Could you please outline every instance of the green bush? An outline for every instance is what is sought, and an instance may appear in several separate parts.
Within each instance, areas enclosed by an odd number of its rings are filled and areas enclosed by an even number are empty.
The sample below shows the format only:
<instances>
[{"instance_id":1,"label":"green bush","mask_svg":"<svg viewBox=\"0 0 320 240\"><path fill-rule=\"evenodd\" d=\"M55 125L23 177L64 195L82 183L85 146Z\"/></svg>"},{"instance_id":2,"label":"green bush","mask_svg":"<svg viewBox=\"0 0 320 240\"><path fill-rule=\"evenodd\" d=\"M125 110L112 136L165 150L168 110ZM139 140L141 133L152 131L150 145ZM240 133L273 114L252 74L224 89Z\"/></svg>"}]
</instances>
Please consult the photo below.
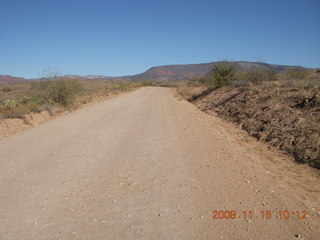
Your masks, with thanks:
<instances>
[{"instance_id":1,"label":"green bush","mask_svg":"<svg viewBox=\"0 0 320 240\"><path fill-rule=\"evenodd\" d=\"M40 105L36 104L22 104L17 106L13 108L0 109L0 115L4 118L23 118L24 116L25 115L31 112L39 112L43 110L43 109Z\"/></svg>"},{"instance_id":2,"label":"green bush","mask_svg":"<svg viewBox=\"0 0 320 240\"><path fill-rule=\"evenodd\" d=\"M36 82L34 86L33 87L38 93L40 99L43 99L50 103L57 104L59 104L65 106L69 105L73 103L76 95L77 94L81 91L82 87L80 83L74 80L68 79L59 78L59 79L49 81L47 80Z\"/></svg>"},{"instance_id":3,"label":"green bush","mask_svg":"<svg viewBox=\"0 0 320 240\"><path fill-rule=\"evenodd\" d=\"M0 105L0 109L11 109L17 107L19 103L16 99L7 99Z\"/></svg>"},{"instance_id":4,"label":"green bush","mask_svg":"<svg viewBox=\"0 0 320 240\"><path fill-rule=\"evenodd\" d=\"M141 86L153 86L153 82L151 81L143 80L145 81L141 81Z\"/></svg>"},{"instance_id":5,"label":"green bush","mask_svg":"<svg viewBox=\"0 0 320 240\"><path fill-rule=\"evenodd\" d=\"M276 75L275 71L274 71L270 69L261 68L259 69L250 69L243 73L241 77L250 82L254 84L257 84L266 81L271 81L275 79Z\"/></svg>"},{"instance_id":6,"label":"green bush","mask_svg":"<svg viewBox=\"0 0 320 240\"><path fill-rule=\"evenodd\" d=\"M235 75L237 70L237 68L235 64L228 61L224 61L218 63L213 66L210 72L211 78L211 79L209 82L210 85L213 85L218 88L225 86L230 85L233 80L235 79Z\"/></svg>"},{"instance_id":7,"label":"green bush","mask_svg":"<svg viewBox=\"0 0 320 240\"><path fill-rule=\"evenodd\" d=\"M200 77L197 77L193 78L189 80L188 80L187 84L189 85L200 84L201 82L200 81Z\"/></svg>"},{"instance_id":8,"label":"green bush","mask_svg":"<svg viewBox=\"0 0 320 240\"><path fill-rule=\"evenodd\" d=\"M292 79L304 79L306 78L308 74L307 70L306 70L302 68L297 67L295 68L288 69L286 73L287 77L287 78Z\"/></svg>"},{"instance_id":9,"label":"green bush","mask_svg":"<svg viewBox=\"0 0 320 240\"><path fill-rule=\"evenodd\" d=\"M8 87L3 87L2 90L4 92L8 92L12 91L12 89Z\"/></svg>"},{"instance_id":10,"label":"green bush","mask_svg":"<svg viewBox=\"0 0 320 240\"><path fill-rule=\"evenodd\" d=\"M18 100L19 104L41 104L45 103L44 99L39 97L32 97L28 96L24 96L22 97Z\"/></svg>"},{"instance_id":11,"label":"green bush","mask_svg":"<svg viewBox=\"0 0 320 240\"><path fill-rule=\"evenodd\" d=\"M30 113L31 112L39 112L45 109L40 105L42 101L40 99L32 97L27 97L25 96L19 99L7 99L1 104L0 105L0 119L5 118L21 118L26 114Z\"/></svg>"}]
</instances>

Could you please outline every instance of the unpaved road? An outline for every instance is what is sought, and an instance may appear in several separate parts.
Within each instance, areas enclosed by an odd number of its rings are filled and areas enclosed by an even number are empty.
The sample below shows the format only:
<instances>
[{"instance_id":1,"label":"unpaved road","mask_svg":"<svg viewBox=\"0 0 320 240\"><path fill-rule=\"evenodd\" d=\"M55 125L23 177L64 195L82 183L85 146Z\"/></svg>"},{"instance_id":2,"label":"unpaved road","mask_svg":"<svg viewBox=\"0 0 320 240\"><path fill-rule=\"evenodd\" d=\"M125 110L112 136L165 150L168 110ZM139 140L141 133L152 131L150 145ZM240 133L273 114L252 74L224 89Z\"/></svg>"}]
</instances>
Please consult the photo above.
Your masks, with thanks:
<instances>
[{"instance_id":1,"label":"unpaved road","mask_svg":"<svg viewBox=\"0 0 320 240\"><path fill-rule=\"evenodd\" d=\"M296 197L288 191L267 171L260 165L255 163L239 144L222 128L214 124L214 117L202 113L189 103L175 98L169 88L149 88L141 89L74 112L38 126L0 140L0 240L40 239L88 239L93 240L112 239L179 239L295 239L300 237L306 239L320 239L319 216L313 214L320 208ZM282 210L297 211L310 210L316 208L307 220L297 219L297 214L289 219L281 219L276 212ZM212 219L212 210L236 210L238 215L236 219ZM272 210L272 219L262 219L261 211ZM253 210L253 219L244 219L242 212Z\"/></svg>"}]
</instances>

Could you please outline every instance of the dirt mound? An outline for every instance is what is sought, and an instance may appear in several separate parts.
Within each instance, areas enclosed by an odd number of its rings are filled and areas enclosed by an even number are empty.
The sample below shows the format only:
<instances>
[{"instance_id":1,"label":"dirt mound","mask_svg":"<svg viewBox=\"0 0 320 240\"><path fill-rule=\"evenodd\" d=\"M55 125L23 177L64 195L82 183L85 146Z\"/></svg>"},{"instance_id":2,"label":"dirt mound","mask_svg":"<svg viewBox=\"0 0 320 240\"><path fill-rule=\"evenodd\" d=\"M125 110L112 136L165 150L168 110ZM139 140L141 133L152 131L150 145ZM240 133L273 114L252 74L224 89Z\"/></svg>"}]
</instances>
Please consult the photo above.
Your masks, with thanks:
<instances>
[{"instance_id":1,"label":"dirt mound","mask_svg":"<svg viewBox=\"0 0 320 240\"><path fill-rule=\"evenodd\" d=\"M294 156L295 160L302 163L307 163L311 166L320 169L320 98L316 95L302 98L299 93L294 92L287 92L283 94L266 90L257 92L245 91L241 91L235 88L221 88L212 91L210 94L199 94L199 97L193 97L193 102L202 110L208 112L215 112L222 118L230 120L239 125L251 135L258 139L287 152Z\"/></svg>"},{"instance_id":2,"label":"dirt mound","mask_svg":"<svg viewBox=\"0 0 320 240\"><path fill-rule=\"evenodd\" d=\"M0 121L0 138L6 136L8 136L14 133L18 132L47 121L53 118L49 113L48 111L43 111L39 113L35 113L27 114L22 118L18 118L4 119Z\"/></svg>"},{"instance_id":3,"label":"dirt mound","mask_svg":"<svg viewBox=\"0 0 320 240\"><path fill-rule=\"evenodd\" d=\"M198 84L200 85L186 85L181 87L177 89L178 94L179 94L189 101L194 99L195 96L199 97L206 91L206 87L202 84Z\"/></svg>"},{"instance_id":4,"label":"dirt mound","mask_svg":"<svg viewBox=\"0 0 320 240\"><path fill-rule=\"evenodd\" d=\"M15 118L11 119L4 119L0 121L0 138L14 133L17 132L24 130L30 127L21 119Z\"/></svg>"}]
</instances>

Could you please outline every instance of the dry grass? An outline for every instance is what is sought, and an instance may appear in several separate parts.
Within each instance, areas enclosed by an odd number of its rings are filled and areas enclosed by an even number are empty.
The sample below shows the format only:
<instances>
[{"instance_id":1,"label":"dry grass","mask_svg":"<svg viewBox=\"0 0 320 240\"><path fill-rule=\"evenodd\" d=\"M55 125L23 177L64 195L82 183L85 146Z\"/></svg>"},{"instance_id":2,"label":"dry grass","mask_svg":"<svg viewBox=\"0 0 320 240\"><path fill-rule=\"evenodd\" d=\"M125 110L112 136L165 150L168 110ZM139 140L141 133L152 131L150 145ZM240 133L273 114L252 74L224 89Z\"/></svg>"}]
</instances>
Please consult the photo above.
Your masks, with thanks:
<instances>
[{"instance_id":1,"label":"dry grass","mask_svg":"<svg viewBox=\"0 0 320 240\"><path fill-rule=\"evenodd\" d=\"M40 105L38 104L22 104L24 105L19 105L13 108L4 109L0 109L0 112L1 118L23 118L24 116L25 115L32 112L40 112L45 109Z\"/></svg>"},{"instance_id":2,"label":"dry grass","mask_svg":"<svg viewBox=\"0 0 320 240\"><path fill-rule=\"evenodd\" d=\"M0 86L0 119L5 118L23 118L24 115L33 112L38 112L44 110L51 110L58 104L57 108L74 109L78 106L89 102L96 97L105 97L111 94L117 94L121 92L129 91L137 88L143 86L143 84L138 82L114 81L78 80L66 81L62 80L62 81L33 82L13 83L2 83ZM13 106L5 105L5 102L14 102Z\"/></svg>"}]
</instances>

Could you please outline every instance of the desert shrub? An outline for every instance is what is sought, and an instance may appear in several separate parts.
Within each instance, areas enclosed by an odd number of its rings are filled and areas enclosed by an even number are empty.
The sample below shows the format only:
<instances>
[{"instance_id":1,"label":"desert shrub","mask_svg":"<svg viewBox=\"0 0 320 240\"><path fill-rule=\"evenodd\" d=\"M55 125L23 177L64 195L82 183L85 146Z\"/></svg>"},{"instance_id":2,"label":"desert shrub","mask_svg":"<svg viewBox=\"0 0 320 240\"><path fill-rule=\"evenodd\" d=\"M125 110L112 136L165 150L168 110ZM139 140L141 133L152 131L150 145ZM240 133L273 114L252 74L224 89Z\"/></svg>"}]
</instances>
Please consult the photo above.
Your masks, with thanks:
<instances>
[{"instance_id":1,"label":"desert shrub","mask_svg":"<svg viewBox=\"0 0 320 240\"><path fill-rule=\"evenodd\" d=\"M178 86L175 82L166 81L162 81L163 82L159 82L157 85L157 86L162 87L174 88Z\"/></svg>"},{"instance_id":2,"label":"desert shrub","mask_svg":"<svg viewBox=\"0 0 320 240\"><path fill-rule=\"evenodd\" d=\"M109 89L114 90L127 91L125 90L129 89L129 84L127 84L123 82L120 82L113 84L109 87L106 88Z\"/></svg>"},{"instance_id":3,"label":"desert shrub","mask_svg":"<svg viewBox=\"0 0 320 240\"><path fill-rule=\"evenodd\" d=\"M317 130L317 126L312 124L309 127L309 122L308 125L301 127L302 135L297 139L297 143L293 146L293 150L292 153L296 161L304 163L308 163L311 166L320 169L320 150L319 146L320 140L319 135L319 131Z\"/></svg>"},{"instance_id":4,"label":"desert shrub","mask_svg":"<svg viewBox=\"0 0 320 240\"><path fill-rule=\"evenodd\" d=\"M65 106L69 105L73 103L76 95L80 92L82 88L80 83L74 80L68 79L59 78L59 79L52 80L50 81L46 80L38 82L35 82L33 88L37 91L39 99L43 99L50 103L57 104L59 104Z\"/></svg>"},{"instance_id":5,"label":"desert shrub","mask_svg":"<svg viewBox=\"0 0 320 240\"><path fill-rule=\"evenodd\" d=\"M3 87L2 90L4 92L8 92L12 91L12 89L8 87Z\"/></svg>"},{"instance_id":6,"label":"desert shrub","mask_svg":"<svg viewBox=\"0 0 320 240\"><path fill-rule=\"evenodd\" d=\"M189 80L188 80L187 84L190 85L198 84L202 82L200 82L200 77L197 77L193 78Z\"/></svg>"},{"instance_id":7,"label":"desert shrub","mask_svg":"<svg viewBox=\"0 0 320 240\"><path fill-rule=\"evenodd\" d=\"M25 115L31 112L39 112L43 110L44 109L40 106L42 105L34 104L21 104L23 105L19 105L13 108L0 109L0 116L1 114L3 118L21 118Z\"/></svg>"},{"instance_id":8,"label":"desert shrub","mask_svg":"<svg viewBox=\"0 0 320 240\"><path fill-rule=\"evenodd\" d=\"M206 75L199 78L199 82L202 84L205 84L207 81L207 76Z\"/></svg>"},{"instance_id":9,"label":"desert shrub","mask_svg":"<svg viewBox=\"0 0 320 240\"><path fill-rule=\"evenodd\" d=\"M43 108L40 104L40 103L39 99L35 98L27 97L23 97L19 99L7 99L1 104L0 105L0 112L1 118L21 118L26 114L30 113L31 112L39 112L43 110Z\"/></svg>"},{"instance_id":10,"label":"desert shrub","mask_svg":"<svg viewBox=\"0 0 320 240\"><path fill-rule=\"evenodd\" d=\"M254 84L258 84L262 82L269 81L271 81L275 79L276 75L275 71L274 71L270 69L266 69L260 68L262 69L252 69L245 71L241 77Z\"/></svg>"},{"instance_id":11,"label":"desert shrub","mask_svg":"<svg viewBox=\"0 0 320 240\"><path fill-rule=\"evenodd\" d=\"M0 103L0 108L3 109L11 109L16 107L19 105L28 105L37 104L41 104L45 101L43 99L36 97L32 97L24 96L18 99L6 99L1 105Z\"/></svg>"},{"instance_id":12,"label":"desert shrub","mask_svg":"<svg viewBox=\"0 0 320 240\"><path fill-rule=\"evenodd\" d=\"M308 74L307 70L306 70L302 68L296 67L297 68L292 68L287 70L286 74L287 78L292 79L304 79L306 78Z\"/></svg>"},{"instance_id":13,"label":"desert shrub","mask_svg":"<svg viewBox=\"0 0 320 240\"><path fill-rule=\"evenodd\" d=\"M80 84L73 80L66 80L60 79L62 80L58 80L51 82L50 81L49 88L47 91L48 97L50 101L63 105L69 105L73 103L75 96L78 92L80 92L81 87Z\"/></svg>"},{"instance_id":14,"label":"desert shrub","mask_svg":"<svg viewBox=\"0 0 320 240\"><path fill-rule=\"evenodd\" d=\"M250 82L248 80L244 79L236 79L238 80L234 80L232 83L232 86L237 87L245 87L250 85Z\"/></svg>"},{"instance_id":15,"label":"desert shrub","mask_svg":"<svg viewBox=\"0 0 320 240\"><path fill-rule=\"evenodd\" d=\"M1 109L0 110L1 115L5 118L20 118L22 117L29 112L28 107L27 109L26 105L21 105L13 108Z\"/></svg>"},{"instance_id":16,"label":"desert shrub","mask_svg":"<svg viewBox=\"0 0 320 240\"><path fill-rule=\"evenodd\" d=\"M153 82L151 81L141 81L141 85L144 86L152 86L153 84Z\"/></svg>"},{"instance_id":17,"label":"desert shrub","mask_svg":"<svg viewBox=\"0 0 320 240\"><path fill-rule=\"evenodd\" d=\"M44 110L45 110L44 106L37 104L28 104L29 112L33 112L38 113Z\"/></svg>"},{"instance_id":18,"label":"desert shrub","mask_svg":"<svg viewBox=\"0 0 320 240\"><path fill-rule=\"evenodd\" d=\"M120 89L120 85L116 84L111 85L113 86L111 86L107 88L113 90Z\"/></svg>"},{"instance_id":19,"label":"desert shrub","mask_svg":"<svg viewBox=\"0 0 320 240\"><path fill-rule=\"evenodd\" d=\"M224 62L220 62L214 65L213 66L210 72L211 78L209 81L209 85L213 85L218 88L229 85L235 78L235 76L237 68L235 64L228 61L222 61Z\"/></svg>"},{"instance_id":20,"label":"desert shrub","mask_svg":"<svg viewBox=\"0 0 320 240\"><path fill-rule=\"evenodd\" d=\"M12 109L18 106L19 102L15 99L7 99L0 105L0 109Z\"/></svg>"},{"instance_id":21,"label":"desert shrub","mask_svg":"<svg viewBox=\"0 0 320 240\"><path fill-rule=\"evenodd\" d=\"M317 107L320 107L320 96L316 96L314 101L314 105Z\"/></svg>"},{"instance_id":22,"label":"desert shrub","mask_svg":"<svg viewBox=\"0 0 320 240\"><path fill-rule=\"evenodd\" d=\"M42 104L46 101L43 98L39 97L23 96L22 97L18 99L19 104Z\"/></svg>"},{"instance_id":23,"label":"desert shrub","mask_svg":"<svg viewBox=\"0 0 320 240\"><path fill-rule=\"evenodd\" d=\"M314 82L309 81L309 82L306 83L304 87L304 89L309 90L316 89L317 88L317 84Z\"/></svg>"},{"instance_id":24,"label":"desert shrub","mask_svg":"<svg viewBox=\"0 0 320 240\"><path fill-rule=\"evenodd\" d=\"M283 81L282 87L291 87L289 88L295 87L299 87L299 83L295 80L291 79L286 79L288 80Z\"/></svg>"},{"instance_id":25,"label":"desert shrub","mask_svg":"<svg viewBox=\"0 0 320 240\"><path fill-rule=\"evenodd\" d=\"M315 90L319 88L320 86L320 85L319 81L314 80L310 79L303 80L299 79L287 79L283 81L282 86L283 87L290 88L294 88L298 91L305 90Z\"/></svg>"}]
</instances>

